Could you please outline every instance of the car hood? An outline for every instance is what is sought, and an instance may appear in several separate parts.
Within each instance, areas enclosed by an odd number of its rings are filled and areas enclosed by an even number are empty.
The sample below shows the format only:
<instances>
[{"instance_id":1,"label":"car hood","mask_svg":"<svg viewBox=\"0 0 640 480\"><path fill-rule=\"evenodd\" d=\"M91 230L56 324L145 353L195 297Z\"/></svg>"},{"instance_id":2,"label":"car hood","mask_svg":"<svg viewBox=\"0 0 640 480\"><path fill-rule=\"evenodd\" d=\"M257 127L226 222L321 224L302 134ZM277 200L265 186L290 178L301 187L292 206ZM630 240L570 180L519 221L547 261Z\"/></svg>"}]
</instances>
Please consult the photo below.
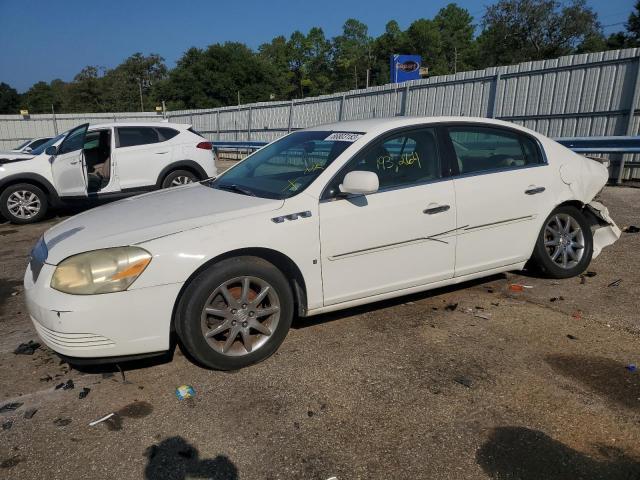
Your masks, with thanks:
<instances>
[{"instance_id":1,"label":"car hood","mask_svg":"<svg viewBox=\"0 0 640 480\"><path fill-rule=\"evenodd\" d=\"M274 210L281 208L284 201L249 196L211 188L196 182L189 186L173 188L129 198L93 209L70 218L47 231L44 238L48 253L46 262L54 265L71 255L92 250L134 244L227 220Z\"/></svg>"},{"instance_id":2,"label":"car hood","mask_svg":"<svg viewBox=\"0 0 640 480\"><path fill-rule=\"evenodd\" d=\"M7 151L2 151L0 154L0 164L5 163L16 161L27 160L34 158L35 155L28 153L23 153Z\"/></svg>"}]
</instances>

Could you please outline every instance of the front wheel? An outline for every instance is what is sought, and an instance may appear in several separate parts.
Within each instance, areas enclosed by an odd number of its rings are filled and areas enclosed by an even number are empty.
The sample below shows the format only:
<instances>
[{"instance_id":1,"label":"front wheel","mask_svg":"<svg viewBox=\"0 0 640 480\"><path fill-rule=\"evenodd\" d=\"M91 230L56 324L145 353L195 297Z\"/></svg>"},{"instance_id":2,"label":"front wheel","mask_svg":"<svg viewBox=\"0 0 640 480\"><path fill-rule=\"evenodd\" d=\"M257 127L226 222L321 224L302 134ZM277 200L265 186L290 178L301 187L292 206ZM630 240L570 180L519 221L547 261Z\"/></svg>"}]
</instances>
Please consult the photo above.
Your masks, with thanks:
<instances>
[{"instance_id":1,"label":"front wheel","mask_svg":"<svg viewBox=\"0 0 640 480\"><path fill-rule=\"evenodd\" d=\"M294 308L293 296L288 282L279 269L261 258L245 256L223 260L203 272L191 282L184 292L179 303L175 323L177 333L188 353L198 362L210 368L222 370L235 370L264 360L276 351L286 336L291 324Z\"/></svg>"},{"instance_id":2,"label":"front wheel","mask_svg":"<svg viewBox=\"0 0 640 480\"><path fill-rule=\"evenodd\" d=\"M162 188L166 188L186 185L194 182L198 180L196 176L192 172L185 170L175 170L167 175L163 181Z\"/></svg>"},{"instance_id":3,"label":"front wheel","mask_svg":"<svg viewBox=\"0 0 640 480\"><path fill-rule=\"evenodd\" d=\"M46 194L38 187L34 185L25 183L12 185L6 188L0 195L0 211L5 218L12 223L17 224L26 224L38 222L43 219L46 214L48 207L48 200Z\"/></svg>"},{"instance_id":4,"label":"front wheel","mask_svg":"<svg viewBox=\"0 0 640 480\"><path fill-rule=\"evenodd\" d=\"M593 252L593 238L590 226L583 213L578 209L572 206L562 206L555 209L545 221L537 239L532 258L536 265L543 273L552 278L569 278L580 274L587 268L591 260Z\"/></svg>"}]
</instances>

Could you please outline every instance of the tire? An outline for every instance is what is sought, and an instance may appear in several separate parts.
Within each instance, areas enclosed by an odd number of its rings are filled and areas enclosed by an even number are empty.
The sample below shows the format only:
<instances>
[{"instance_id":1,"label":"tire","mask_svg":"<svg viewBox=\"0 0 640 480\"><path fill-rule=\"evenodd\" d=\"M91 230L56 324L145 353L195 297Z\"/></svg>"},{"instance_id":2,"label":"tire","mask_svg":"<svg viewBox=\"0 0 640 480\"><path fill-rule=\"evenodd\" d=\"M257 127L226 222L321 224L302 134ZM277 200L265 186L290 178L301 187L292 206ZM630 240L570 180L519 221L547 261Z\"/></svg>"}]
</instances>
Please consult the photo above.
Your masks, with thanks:
<instances>
[{"instance_id":1,"label":"tire","mask_svg":"<svg viewBox=\"0 0 640 480\"><path fill-rule=\"evenodd\" d=\"M258 257L242 256L221 261L201 273L189 283L183 294L176 310L175 325L177 335L186 351L196 362L206 367L219 370L236 370L263 361L274 353L284 340L290 327L294 310L293 296L290 285L281 271L272 264ZM230 302L223 292L225 288L227 293L232 297ZM260 331L254 328L258 326L255 322L261 324ZM247 278L249 288L244 287ZM263 291L265 286L270 287Z\"/></svg>"},{"instance_id":2,"label":"tire","mask_svg":"<svg viewBox=\"0 0 640 480\"><path fill-rule=\"evenodd\" d=\"M532 258L534 265L546 276L559 279L577 276L586 270L591 260L593 253L593 238L590 225L583 213L578 208L571 206L559 206L545 220L537 239ZM557 256L555 260L551 258Z\"/></svg>"},{"instance_id":3,"label":"tire","mask_svg":"<svg viewBox=\"0 0 640 480\"><path fill-rule=\"evenodd\" d=\"M26 183L22 183L9 186L0 194L0 213L10 222L14 224L25 224L36 223L43 219L47 212L49 206L47 196L42 189L34 185Z\"/></svg>"},{"instance_id":4,"label":"tire","mask_svg":"<svg viewBox=\"0 0 640 480\"><path fill-rule=\"evenodd\" d=\"M185 185L199 180L198 176L192 172L187 170L174 170L166 175L162 183L162 188L167 188L177 186Z\"/></svg>"}]
</instances>

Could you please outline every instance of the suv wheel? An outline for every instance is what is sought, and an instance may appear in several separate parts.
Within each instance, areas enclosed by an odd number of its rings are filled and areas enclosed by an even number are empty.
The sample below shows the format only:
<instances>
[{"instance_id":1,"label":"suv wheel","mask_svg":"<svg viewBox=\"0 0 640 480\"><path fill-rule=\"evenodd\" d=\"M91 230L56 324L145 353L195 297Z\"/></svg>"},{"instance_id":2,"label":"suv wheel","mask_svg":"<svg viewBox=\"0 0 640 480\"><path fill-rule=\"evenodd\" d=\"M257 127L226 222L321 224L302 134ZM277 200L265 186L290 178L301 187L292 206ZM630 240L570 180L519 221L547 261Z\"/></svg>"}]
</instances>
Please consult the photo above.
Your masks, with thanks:
<instances>
[{"instance_id":1,"label":"suv wheel","mask_svg":"<svg viewBox=\"0 0 640 480\"><path fill-rule=\"evenodd\" d=\"M164 179L162 184L162 188L167 188L171 187L180 186L192 183L198 180L197 176L191 172L186 170L176 170L169 173Z\"/></svg>"},{"instance_id":2,"label":"suv wheel","mask_svg":"<svg viewBox=\"0 0 640 480\"><path fill-rule=\"evenodd\" d=\"M593 252L593 238L589 223L582 212L573 206L562 206L555 209L545 221L537 239L532 258L537 266L543 273L552 278L569 278L580 274L587 268L591 260Z\"/></svg>"},{"instance_id":3,"label":"suv wheel","mask_svg":"<svg viewBox=\"0 0 640 480\"><path fill-rule=\"evenodd\" d=\"M192 281L182 295L175 321L176 332L187 351L197 362L207 367L222 370L235 370L264 360L276 351L286 336L291 324L294 308L293 296L290 286L282 272L272 264L260 258L245 256L223 260L203 272Z\"/></svg>"},{"instance_id":4,"label":"suv wheel","mask_svg":"<svg viewBox=\"0 0 640 480\"><path fill-rule=\"evenodd\" d=\"M48 202L47 197L43 190L36 186L31 184L17 184L7 187L0 195L0 211L4 217L12 223L17 224L25 224L39 222L45 215L48 208Z\"/></svg>"}]
</instances>

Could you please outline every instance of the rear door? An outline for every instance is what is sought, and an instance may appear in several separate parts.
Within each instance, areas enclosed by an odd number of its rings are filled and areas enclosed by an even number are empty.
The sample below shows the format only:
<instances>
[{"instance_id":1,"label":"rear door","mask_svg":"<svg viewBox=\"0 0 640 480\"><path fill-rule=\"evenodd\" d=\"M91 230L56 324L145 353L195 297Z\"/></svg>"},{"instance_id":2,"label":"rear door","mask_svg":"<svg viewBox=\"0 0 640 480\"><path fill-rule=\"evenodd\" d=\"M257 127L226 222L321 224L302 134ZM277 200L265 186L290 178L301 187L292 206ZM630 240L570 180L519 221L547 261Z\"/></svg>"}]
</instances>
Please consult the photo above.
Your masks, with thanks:
<instances>
[{"instance_id":1,"label":"rear door","mask_svg":"<svg viewBox=\"0 0 640 480\"><path fill-rule=\"evenodd\" d=\"M87 196L87 174L83 151L84 142L89 123L78 126L70 131L58 148L56 156L51 158L52 174L57 192L60 197L68 197Z\"/></svg>"},{"instance_id":2,"label":"rear door","mask_svg":"<svg viewBox=\"0 0 640 480\"><path fill-rule=\"evenodd\" d=\"M163 168L171 163L172 155L172 143L166 141L156 128L149 126L125 126L116 128L116 139L115 158L120 186L122 190L155 185L158 180L158 176Z\"/></svg>"},{"instance_id":3,"label":"rear door","mask_svg":"<svg viewBox=\"0 0 640 480\"><path fill-rule=\"evenodd\" d=\"M455 277L520 263L527 260L531 255L542 222L553 207L550 188L550 168L546 162L542 148L535 138L525 133L512 129L474 124L458 124L447 127L456 198L458 234L456 253Z\"/></svg>"}]
</instances>

